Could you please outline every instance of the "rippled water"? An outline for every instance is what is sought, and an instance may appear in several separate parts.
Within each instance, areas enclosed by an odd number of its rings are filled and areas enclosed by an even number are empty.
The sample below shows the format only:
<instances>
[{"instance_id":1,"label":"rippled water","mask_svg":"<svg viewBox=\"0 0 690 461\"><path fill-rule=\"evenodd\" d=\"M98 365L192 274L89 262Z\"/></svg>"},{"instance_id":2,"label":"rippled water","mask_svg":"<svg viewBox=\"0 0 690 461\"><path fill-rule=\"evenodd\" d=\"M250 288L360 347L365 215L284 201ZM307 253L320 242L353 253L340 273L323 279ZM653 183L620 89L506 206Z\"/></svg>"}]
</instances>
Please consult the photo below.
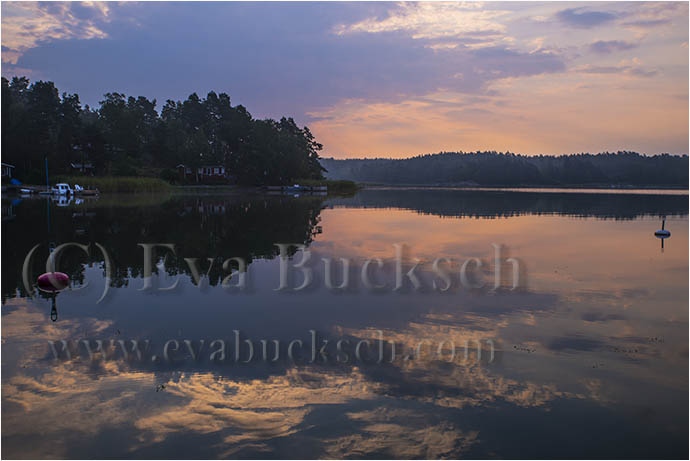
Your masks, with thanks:
<instances>
[{"instance_id":1,"label":"rippled water","mask_svg":"<svg viewBox=\"0 0 690 461\"><path fill-rule=\"evenodd\" d=\"M688 457L688 197L641 191L603 195L590 191L364 190L349 198L240 195L107 196L82 202L3 198L2 253L2 457L6 458L232 458L647 457ZM69 275L73 285L53 298L33 289L34 280L45 270L49 250L69 241L90 245L90 256L74 246L63 251L57 269ZM311 283L301 291L303 249L289 247L287 287L279 291L281 258L276 243L303 244L310 254ZM222 263L233 256L246 261L245 289L222 286L236 262ZM147 278L142 243L174 243L175 255L161 247L154 253L153 275ZM331 286L343 282L342 257L350 263L347 289L327 288L324 258L331 260ZM672 236L663 242L654 236L663 219ZM400 290L396 287L396 244L401 245ZM416 262L420 288L406 275ZM138 356L131 348L133 340L149 346ZM499 254L500 278L496 279L496 250ZM54 301L58 321L49 319ZM226 283L240 283L237 273ZM26 257L39 244L28 264Z\"/></svg>"}]
</instances>

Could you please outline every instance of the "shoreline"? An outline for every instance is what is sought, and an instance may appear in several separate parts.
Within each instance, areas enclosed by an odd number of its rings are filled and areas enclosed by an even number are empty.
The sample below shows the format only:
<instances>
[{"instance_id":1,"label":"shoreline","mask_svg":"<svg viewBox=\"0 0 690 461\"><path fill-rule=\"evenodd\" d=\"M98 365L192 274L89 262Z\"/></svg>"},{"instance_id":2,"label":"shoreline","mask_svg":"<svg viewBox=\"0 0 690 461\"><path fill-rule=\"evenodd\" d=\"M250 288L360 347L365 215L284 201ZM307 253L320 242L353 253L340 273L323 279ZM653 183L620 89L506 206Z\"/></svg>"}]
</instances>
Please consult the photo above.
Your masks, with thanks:
<instances>
[{"instance_id":1,"label":"shoreline","mask_svg":"<svg viewBox=\"0 0 690 461\"><path fill-rule=\"evenodd\" d=\"M660 195L690 195L690 189L681 187L655 186L627 187L575 186L464 186L442 185L399 185L377 184L364 184L358 183L356 192L362 190L408 190L502 192L543 193L581 193L604 194L645 194L656 193ZM139 195L162 194L209 193L248 194L254 194L277 195L275 191L270 191L264 186L216 185L171 185L167 190L157 191L146 191L104 192L99 195L128 194ZM25 196L18 189L25 188L31 188L38 189L42 186L23 185L21 186L2 186L2 195L4 199L8 196ZM353 195L347 192L347 194L328 191L327 196ZM310 192L303 191L294 193L309 196ZM285 191L284 195L293 195ZM39 196L39 194L32 194L28 196ZM49 197L44 195L40 197Z\"/></svg>"},{"instance_id":2,"label":"shoreline","mask_svg":"<svg viewBox=\"0 0 690 461\"><path fill-rule=\"evenodd\" d=\"M690 186L681 184L671 185L658 185L650 184L637 186L628 184L604 184L600 183L592 184L564 184L560 185L548 184L523 184L517 185L503 184L485 185L474 183L442 183L426 184L412 183L400 184L369 182L357 182L358 185L365 188L381 187L402 188L429 188L433 189L440 188L467 189L569 189L590 189L613 190L657 189L660 190L666 189L671 190L688 190Z\"/></svg>"}]
</instances>

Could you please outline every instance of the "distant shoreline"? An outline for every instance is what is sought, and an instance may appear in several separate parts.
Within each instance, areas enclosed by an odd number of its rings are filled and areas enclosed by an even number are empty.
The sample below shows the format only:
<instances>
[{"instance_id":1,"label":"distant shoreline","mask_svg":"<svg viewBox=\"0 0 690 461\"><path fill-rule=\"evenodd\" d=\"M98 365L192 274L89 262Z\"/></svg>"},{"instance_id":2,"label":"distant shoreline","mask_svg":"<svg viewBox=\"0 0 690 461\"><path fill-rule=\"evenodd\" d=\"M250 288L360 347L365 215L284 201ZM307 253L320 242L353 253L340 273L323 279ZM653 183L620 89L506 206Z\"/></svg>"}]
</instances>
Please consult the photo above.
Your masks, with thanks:
<instances>
[{"instance_id":1,"label":"distant shoreline","mask_svg":"<svg viewBox=\"0 0 690 461\"><path fill-rule=\"evenodd\" d=\"M541 188L642 189L687 189L690 182L688 176L688 157L664 154L644 156L634 152L621 151L616 153L580 154L561 156L527 156L509 153L485 152L464 153L460 152L445 152L402 159L352 159L338 160L325 158L320 161L326 171L326 177L333 179L349 179L365 185L396 185L401 186L515 188L536 187Z\"/></svg>"}]
</instances>

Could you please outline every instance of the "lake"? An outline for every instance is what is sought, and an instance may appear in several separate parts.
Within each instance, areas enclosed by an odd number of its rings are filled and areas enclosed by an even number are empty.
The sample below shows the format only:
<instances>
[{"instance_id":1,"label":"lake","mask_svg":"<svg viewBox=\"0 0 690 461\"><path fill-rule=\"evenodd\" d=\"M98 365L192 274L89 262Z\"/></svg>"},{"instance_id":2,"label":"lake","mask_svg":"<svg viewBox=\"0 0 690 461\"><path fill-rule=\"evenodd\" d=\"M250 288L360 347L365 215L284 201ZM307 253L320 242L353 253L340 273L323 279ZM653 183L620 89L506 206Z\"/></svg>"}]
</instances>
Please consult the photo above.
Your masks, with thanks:
<instances>
[{"instance_id":1,"label":"lake","mask_svg":"<svg viewBox=\"0 0 690 461\"><path fill-rule=\"evenodd\" d=\"M399 189L365 189L350 197L231 194L116 195L87 200L2 197L2 457L11 458L687 458L688 452L688 191L619 191ZM70 287L53 295L34 288L52 249L57 270L70 276ZM654 237L663 222L671 238Z\"/></svg>"}]
</instances>

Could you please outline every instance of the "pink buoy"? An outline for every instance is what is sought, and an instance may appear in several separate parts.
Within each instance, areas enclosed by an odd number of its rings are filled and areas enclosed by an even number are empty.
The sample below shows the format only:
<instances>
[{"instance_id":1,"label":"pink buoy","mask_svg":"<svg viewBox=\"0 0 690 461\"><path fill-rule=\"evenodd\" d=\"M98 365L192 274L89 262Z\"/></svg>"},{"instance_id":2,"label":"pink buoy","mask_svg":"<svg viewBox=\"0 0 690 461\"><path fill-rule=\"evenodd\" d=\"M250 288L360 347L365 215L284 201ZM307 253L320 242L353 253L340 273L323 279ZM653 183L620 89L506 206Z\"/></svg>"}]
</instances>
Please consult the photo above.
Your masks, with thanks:
<instances>
[{"instance_id":1,"label":"pink buoy","mask_svg":"<svg viewBox=\"0 0 690 461\"><path fill-rule=\"evenodd\" d=\"M69 286L69 277L65 274L61 272L50 272L42 274L38 278L38 287L41 291L53 293L58 292L63 290Z\"/></svg>"}]
</instances>

